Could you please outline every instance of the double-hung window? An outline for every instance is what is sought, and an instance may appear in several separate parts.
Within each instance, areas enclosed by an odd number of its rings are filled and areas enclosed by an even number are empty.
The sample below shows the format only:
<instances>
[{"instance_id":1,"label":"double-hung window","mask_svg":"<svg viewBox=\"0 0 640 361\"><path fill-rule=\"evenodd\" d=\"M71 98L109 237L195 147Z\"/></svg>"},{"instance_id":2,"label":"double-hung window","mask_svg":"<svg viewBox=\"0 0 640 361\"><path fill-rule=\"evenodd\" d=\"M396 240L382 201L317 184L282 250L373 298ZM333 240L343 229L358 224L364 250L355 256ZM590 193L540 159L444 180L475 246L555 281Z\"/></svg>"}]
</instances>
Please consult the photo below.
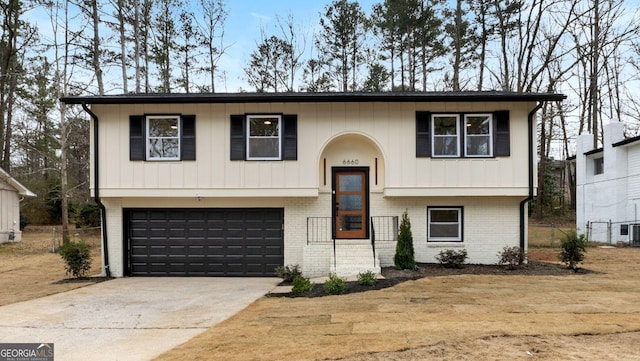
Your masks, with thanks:
<instances>
[{"instance_id":1,"label":"double-hung window","mask_svg":"<svg viewBox=\"0 0 640 361\"><path fill-rule=\"evenodd\" d=\"M427 207L427 215L428 241L435 242L463 242L463 229L462 225L463 221L463 207Z\"/></svg>"},{"instance_id":2,"label":"double-hung window","mask_svg":"<svg viewBox=\"0 0 640 361\"><path fill-rule=\"evenodd\" d=\"M492 114L464 114L464 121L465 143L465 156L470 157L491 157L493 154L493 144L492 140L493 128Z\"/></svg>"},{"instance_id":3,"label":"double-hung window","mask_svg":"<svg viewBox=\"0 0 640 361\"><path fill-rule=\"evenodd\" d=\"M482 158L505 157L510 156L510 145L511 141L509 111L503 110L491 112L433 113L429 111L416 111L416 157L447 158Z\"/></svg>"},{"instance_id":4,"label":"double-hung window","mask_svg":"<svg viewBox=\"0 0 640 361\"><path fill-rule=\"evenodd\" d=\"M129 115L129 152L131 161L196 161L196 142L195 115L165 114L158 114L154 115Z\"/></svg>"},{"instance_id":5,"label":"double-hung window","mask_svg":"<svg viewBox=\"0 0 640 361\"><path fill-rule=\"evenodd\" d=\"M281 159L281 115L247 115L247 120L248 137L246 147L247 145L247 160L277 160Z\"/></svg>"},{"instance_id":6,"label":"double-hung window","mask_svg":"<svg viewBox=\"0 0 640 361\"><path fill-rule=\"evenodd\" d=\"M432 124L433 126L433 144L432 154L437 157L458 157L459 155L460 142L459 135L459 116L450 114L439 114L433 116Z\"/></svg>"},{"instance_id":7,"label":"double-hung window","mask_svg":"<svg viewBox=\"0 0 640 361\"><path fill-rule=\"evenodd\" d=\"M171 115L165 116L155 116L147 116L146 121L147 129L147 160L180 160L180 117Z\"/></svg>"},{"instance_id":8,"label":"double-hung window","mask_svg":"<svg viewBox=\"0 0 640 361\"><path fill-rule=\"evenodd\" d=\"M238 114L230 115L230 160L237 161L263 161L286 160L297 160L297 114L262 114Z\"/></svg>"}]
</instances>

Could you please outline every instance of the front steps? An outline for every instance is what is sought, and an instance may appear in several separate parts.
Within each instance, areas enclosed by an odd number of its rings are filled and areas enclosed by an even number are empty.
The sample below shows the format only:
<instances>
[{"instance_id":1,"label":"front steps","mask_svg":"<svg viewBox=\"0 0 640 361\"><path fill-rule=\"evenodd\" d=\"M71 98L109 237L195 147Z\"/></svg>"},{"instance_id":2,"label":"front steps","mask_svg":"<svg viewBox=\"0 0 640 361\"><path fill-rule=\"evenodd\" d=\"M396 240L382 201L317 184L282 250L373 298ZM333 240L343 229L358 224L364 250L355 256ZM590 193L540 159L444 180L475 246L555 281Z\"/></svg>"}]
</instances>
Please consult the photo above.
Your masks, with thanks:
<instances>
[{"instance_id":1,"label":"front steps","mask_svg":"<svg viewBox=\"0 0 640 361\"><path fill-rule=\"evenodd\" d=\"M333 257L331 257L331 271L340 277L356 276L360 273L370 271L376 274L380 274L381 270L378 254L374 257L371 244L360 241L349 241L341 240L336 243L336 250L335 265Z\"/></svg>"}]
</instances>

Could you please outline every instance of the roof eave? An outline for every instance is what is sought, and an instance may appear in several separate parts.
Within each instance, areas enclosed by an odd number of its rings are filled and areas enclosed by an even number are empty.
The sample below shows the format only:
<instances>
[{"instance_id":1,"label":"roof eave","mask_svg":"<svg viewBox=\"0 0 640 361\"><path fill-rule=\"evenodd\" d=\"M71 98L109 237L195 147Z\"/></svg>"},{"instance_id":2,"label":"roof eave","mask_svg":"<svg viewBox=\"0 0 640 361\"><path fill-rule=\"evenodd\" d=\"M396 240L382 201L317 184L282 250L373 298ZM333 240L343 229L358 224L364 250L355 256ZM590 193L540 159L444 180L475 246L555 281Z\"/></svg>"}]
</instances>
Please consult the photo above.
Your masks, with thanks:
<instances>
[{"instance_id":1,"label":"roof eave","mask_svg":"<svg viewBox=\"0 0 640 361\"><path fill-rule=\"evenodd\" d=\"M612 147L625 146L631 145L636 142L640 141L640 136L635 136L637 137L628 138L618 142L612 144Z\"/></svg>"},{"instance_id":2,"label":"roof eave","mask_svg":"<svg viewBox=\"0 0 640 361\"><path fill-rule=\"evenodd\" d=\"M361 92L355 92L337 93L333 92L321 93L309 93L305 92L291 93L202 93L180 94L175 93L169 94L137 94L86 96L68 96L60 99L63 103L70 104L144 104L167 103L262 103L283 102L287 103L298 102L457 102L514 101L518 102L533 101L561 101L566 99L566 95L555 93L524 93L488 91L484 92L373 92L369 93Z\"/></svg>"},{"instance_id":3,"label":"roof eave","mask_svg":"<svg viewBox=\"0 0 640 361\"><path fill-rule=\"evenodd\" d=\"M0 168L0 176L10 185L17 190L19 195L24 196L32 197L36 197L37 195L29 190L4 170L4 169Z\"/></svg>"}]
</instances>

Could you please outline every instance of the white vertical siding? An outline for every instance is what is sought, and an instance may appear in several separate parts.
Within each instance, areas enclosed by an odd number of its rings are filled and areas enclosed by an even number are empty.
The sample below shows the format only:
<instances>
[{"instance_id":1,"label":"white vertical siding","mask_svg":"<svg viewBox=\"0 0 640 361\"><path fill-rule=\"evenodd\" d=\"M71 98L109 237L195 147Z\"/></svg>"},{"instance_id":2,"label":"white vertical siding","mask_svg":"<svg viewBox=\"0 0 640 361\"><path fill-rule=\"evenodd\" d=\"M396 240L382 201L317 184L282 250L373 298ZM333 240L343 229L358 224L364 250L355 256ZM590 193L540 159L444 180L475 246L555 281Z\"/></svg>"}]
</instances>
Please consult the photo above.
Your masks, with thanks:
<instances>
[{"instance_id":1,"label":"white vertical siding","mask_svg":"<svg viewBox=\"0 0 640 361\"><path fill-rule=\"evenodd\" d=\"M356 134L378 146L381 184L394 189L425 188L455 189L461 187L469 189L484 189L483 194L504 195L504 189L515 189L509 194L526 194L528 185L527 142L527 115L532 103L379 103L275 103L253 104L152 104L130 105L94 105L93 110L100 119L100 187L103 196L139 195L162 196L168 191L180 190L200 195L213 194L217 191L251 189L262 192L267 196L278 190L285 193L292 189L306 190L304 194L314 195L308 190L319 189L322 169L321 153L332 140L344 134ZM451 159L415 158L415 111L422 110L437 112L489 112L510 109L511 156L482 159L465 158ZM261 113L298 114L298 161L230 161L230 114ZM196 114L196 161L158 162L129 161L129 116L154 113Z\"/></svg>"},{"instance_id":2,"label":"white vertical siding","mask_svg":"<svg viewBox=\"0 0 640 361\"><path fill-rule=\"evenodd\" d=\"M628 193L629 199L640 199L640 146L639 144L629 147L628 154L628 176L629 178L627 183L628 185Z\"/></svg>"}]
</instances>

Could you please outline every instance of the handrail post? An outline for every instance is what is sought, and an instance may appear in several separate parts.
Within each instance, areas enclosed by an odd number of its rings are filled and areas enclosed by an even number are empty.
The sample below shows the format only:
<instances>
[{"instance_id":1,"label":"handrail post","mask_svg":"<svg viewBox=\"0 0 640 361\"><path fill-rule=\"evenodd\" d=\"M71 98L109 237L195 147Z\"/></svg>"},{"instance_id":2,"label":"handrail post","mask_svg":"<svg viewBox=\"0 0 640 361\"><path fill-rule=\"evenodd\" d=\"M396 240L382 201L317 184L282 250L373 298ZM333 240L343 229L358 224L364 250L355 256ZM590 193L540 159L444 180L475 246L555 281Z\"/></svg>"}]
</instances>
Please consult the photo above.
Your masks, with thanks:
<instances>
[{"instance_id":1,"label":"handrail post","mask_svg":"<svg viewBox=\"0 0 640 361\"><path fill-rule=\"evenodd\" d=\"M375 241L375 229L373 219L373 217L371 217L371 241L373 256L374 270L376 266L376 260Z\"/></svg>"},{"instance_id":2,"label":"handrail post","mask_svg":"<svg viewBox=\"0 0 640 361\"><path fill-rule=\"evenodd\" d=\"M337 267L336 252L336 242L335 237L331 237L333 238L333 249L334 267L334 271L338 272L337 271Z\"/></svg>"}]
</instances>

